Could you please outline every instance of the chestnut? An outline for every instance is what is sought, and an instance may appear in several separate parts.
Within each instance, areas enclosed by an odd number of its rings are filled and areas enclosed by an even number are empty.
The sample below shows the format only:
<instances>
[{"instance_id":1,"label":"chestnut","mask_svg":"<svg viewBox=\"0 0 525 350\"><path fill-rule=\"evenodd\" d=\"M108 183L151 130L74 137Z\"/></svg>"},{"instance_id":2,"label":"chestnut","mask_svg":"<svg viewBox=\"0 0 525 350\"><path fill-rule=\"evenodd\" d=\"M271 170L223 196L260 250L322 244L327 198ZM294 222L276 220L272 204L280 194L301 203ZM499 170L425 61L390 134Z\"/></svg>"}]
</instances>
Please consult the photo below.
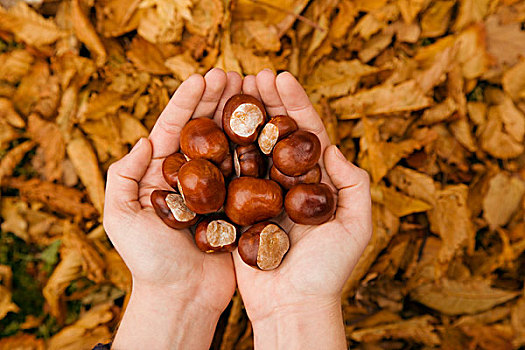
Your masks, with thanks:
<instances>
[{"instance_id":1,"label":"chestnut","mask_svg":"<svg viewBox=\"0 0 525 350\"><path fill-rule=\"evenodd\" d=\"M165 158L162 164L162 172L163 176L166 181L172 188L176 189L177 187L178 172L181 166L187 162L186 157L181 153L175 153Z\"/></svg>"},{"instance_id":2,"label":"chestnut","mask_svg":"<svg viewBox=\"0 0 525 350\"><path fill-rule=\"evenodd\" d=\"M277 143L274 148L272 157L274 166L276 166L283 174L290 176L298 176L304 174L316 165L321 155L321 145L318 137L314 134L307 131L299 130L294 132L290 135Z\"/></svg>"},{"instance_id":3,"label":"chestnut","mask_svg":"<svg viewBox=\"0 0 525 350\"><path fill-rule=\"evenodd\" d=\"M266 121L266 112L262 103L254 97L246 94L239 94L231 97L226 103L223 110L222 121L224 131L232 142L242 145L248 145L254 142L257 138L260 130Z\"/></svg>"},{"instance_id":4,"label":"chestnut","mask_svg":"<svg viewBox=\"0 0 525 350\"><path fill-rule=\"evenodd\" d=\"M234 250L237 245L237 227L223 218L217 217L206 217L196 226L195 237L195 241L198 248L202 251L207 253L218 252L230 252Z\"/></svg>"},{"instance_id":5,"label":"chestnut","mask_svg":"<svg viewBox=\"0 0 525 350\"><path fill-rule=\"evenodd\" d=\"M289 190L295 185L302 183L308 183L315 184L320 182L322 175L320 166L317 163L312 169L308 170L305 174L297 176L290 176L286 175L281 172L274 166L270 167L269 177L273 180L280 184L285 190Z\"/></svg>"},{"instance_id":6,"label":"chestnut","mask_svg":"<svg viewBox=\"0 0 525 350\"><path fill-rule=\"evenodd\" d=\"M237 146L234 151L234 155L233 160L235 171L237 177L242 176L247 176L263 178L266 174L267 168L266 160L255 144L251 144L247 146Z\"/></svg>"},{"instance_id":7,"label":"chestnut","mask_svg":"<svg viewBox=\"0 0 525 350\"><path fill-rule=\"evenodd\" d=\"M203 117L191 120L182 129L180 135L180 148L185 155L191 159L206 159L216 164L220 164L222 162L229 152L229 144L225 134L215 122L211 119Z\"/></svg>"},{"instance_id":8,"label":"chestnut","mask_svg":"<svg viewBox=\"0 0 525 350\"><path fill-rule=\"evenodd\" d=\"M156 213L166 225L176 229L182 229L190 227L197 222L198 216L186 206L181 195L171 191L161 190L155 190L151 193L150 200L152 205Z\"/></svg>"},{"instance_id":9,"label":"chestnut","mask_svg":"<svg viewBox=\"0 0 525 350\"><path fill-rule=\"evenodd\" d=\"M291 220L298 224L313 225L319 225L329 220L334 214L336 207L335 197L328 185L323 183L319 184L299 184L292 187L285 196L285 210Z\"/></svg>"},{"instance_id":10,"label":"chestnut","mask_svg":"<svg viewBox=\"0 0 525 350\"><path fill-rule=\"evenodd\" d=\"M259 147L264 154L266 155L270 155L276 143L298 129L297 123L291 117L284 115L278 115L271 118L267 124L263 128L259 136L258 141Z\"/></svg>"},{"instance_id":11,"label":"chestnut","mask_svg":"<svg viewBox=\"0 0 525 350\"><path fill-rule=\"evenodd\" d=\"M240 177L231 181L228 187L228 191L225 206L225 214L235 223L242 226L246 226L275 217L282 211L283 203L283 194L280 186L272 180L249 177Z\"/></svg>"},{"instance_id":12,"label":"chestnut","mask_svg":"<svg viewBox=\"0 0 525 350\"><path fill-rule=\"evenodd\" d=\"M232 176L233 172L233 159L232 154L228 153L224 160L218 164L218 167L222 173L225 180L229 179Z\"/></svg>"},{"instance_id":13,"label":"chestnut","mask_svg":"<svg viewBox=\"0 0 525 350\"><path fill-rule=\"evenodd\" d=\"M243 233L239 241L238 249L241 259L248 265L261 270L272 270L278 267L281 263L290 246L289 238L285 231L275 223L271 222L262 222L254 225Z\"/></svg>"},{"instance_id":14,"label":"chestnut","mask_svg":"<svg viewBox=\"0 0 525 350\"><path fill-rule=\"evenodd\" d=\"M204 159L192 159L183 165L180 169L178 175L178 186L179 192L184 199L186 206L193 211L199 214L205 214L214 212L220 209L223 205L226 194L225 182L221 171L212 163Z\"/></svg>"}]
</instances>

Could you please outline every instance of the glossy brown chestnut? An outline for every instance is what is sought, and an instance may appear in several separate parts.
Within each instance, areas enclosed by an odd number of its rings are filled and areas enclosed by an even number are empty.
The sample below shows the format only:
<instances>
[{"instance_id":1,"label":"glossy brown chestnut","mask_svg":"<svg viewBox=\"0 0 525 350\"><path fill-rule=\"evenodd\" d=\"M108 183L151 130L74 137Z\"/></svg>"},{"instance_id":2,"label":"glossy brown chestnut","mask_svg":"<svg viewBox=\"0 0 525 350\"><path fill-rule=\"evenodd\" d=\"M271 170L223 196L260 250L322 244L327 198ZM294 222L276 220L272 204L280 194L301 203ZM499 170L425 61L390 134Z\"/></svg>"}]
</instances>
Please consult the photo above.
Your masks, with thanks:
<instances>
[{"instance_id":1,"label":"glossy brown chestnut","mask_svg":"<svg viewBox=\"0 0 525 350\"><path fill-rule=\"evenodd\" d=\"M312 184L319 183L321 180L322 175L320 166L317 163L312 169L308 170L305 174L297 176L288 176L279 171L274 165L270 169L269 178L279 183L285 190L289 190L295 185L302 183L308 183Z\"/></svg>"},{"instance_id":2,"label":"glossy brown chestnut","mask_svg":"<svg viewBox=\"0 0 525 350\"><path fill-rule=\"evenodd\" d=\"M166 225L176 229L182 229L190 227L197 222L198 216L186 206L181 195L171 191L159 190L154 190L151 194L150 201L156 213Z\"/></svg>"},{"instance_id":3,"label":"glossy brown chestnut","mask_svg":"<svg viewBox=\"0 0 525 350\"><path fill-rule=\"evenodd\" d=\"M218 166L223 175L225 180L227 180L232 176L233 172L233 158L232 156L229 152L226 157L224 159Z\"/></svg>"},{"instance_id":4,"label":"glossy brown chestnut","mask_svg":"<svg viewBox=\"0 0 525 350\"><path fill-rule=\"evenodd\" d=\"M198 248L202 251L207 253L218 252L230 252L234 250L237 245L237 227L231 223L225 218L215 217L206 217L196 226L195 237L195 241Z\"/></svg>"},{"instance_id":5,"label":"glossy brown chestnut","mask_svg":"<svg viewBox=\"0 0 525 350\"><path fill-rule=\"evenodd\" d=\"M191 159L206 159L211 161L216 164L220 164L222 162L229 152L229 144L225 134L213 120L208 118L198 118L190 121L185 125L181 131L180 138L180 147L183 153Z\"/></svg>"},{"instance_id":6,"label":"glossy brown chestnut","mask_svg":"<svg viewBox=\"0 0 525 350\"><path fill-rule=\"evenodd\" d=\"M232 142L242 145L248 145L254 142L257 138L260 130L266 122L266 112L262 103L254 97L246 94L239 94L231 97L226 103L223 110L222 122L224 131Z\"/></svg>"},{"instance_id":7,"label":"glossy brown chestnut","mask_svg":"<svg viewBox=\"0 0 525 350\"><path fill-rule=\"evenodd\" d=\"M285 208L286 212L292 221L299 224L312 225L319 225L329 220L334 214L336 207L335 198L329 186L322 183L320 184L299 184L292 187L288 192L285 198Z\"/></svg>"},{"instance_id":8,"label":"glossy brown chestnut","mask_svg":"<svg viewBox=\"0 0 525 350\"><path fill-rule=\"evenodd\" d=\"M224 202L226 191L224 179L222 173L215 165L208 161L203 159L192 159L183 165L180 169L178 175L178 189L189 209L199 214L213 213L221 208Z\"/></svg>"},{"instance_id":9,"label":"glossy brown chestnut","mask_svg":"<svg viewBox=\"0 0 525 350\"><path fill-rule=\"evenodd\" d=\"M175 153L165 158L162 164L162 172L163 176L166 181L172 188L176 189L177 187L178 172L181 166L187 162L186 157L181 153Z\"/></svg>"},{"instance_id":10,"label":"glossy brown chestnut","mask_svg":"<svg viewBox=\"0 0 525 350\"><path fill-rule=\"evenodd\" d=\"M289 238L285 231L275 223L267 221L256 224L243 233L239 241L238 249L241 259L248 265L261 270L272 270L278 267L281 263L290 246Z\"/></svg>"},{"instance_id":11,"label":"glossy brown chestnut","mask_svg":"<svg viewBox=\"0 0 525 350\"><path fill-rule=\"evenodd\" d=\"M298 129L297 123L291 117L284 115L278 115L271 118L268 123L264 126L259 135L258 140L259 147L262 152L267 155L271 154L272 151L276 143Z\"/></svg>"},{"instance_id":12,"label":"glossy brown chestnut","mask_svg":"<svg viewBox=\"0 0 525 350\"><path fill-rule=\"evenodd\" d=\"M283 201L283 195L281 187L275 182L271 180L251 177L240 177L231 181L228 187L228 191L225 206L226 215L235 223L242 226L246 226L251 225L257 222L266 220L276 216L282 211Z\"/></svg>"},{"instance_id":13,"label":"glossy brown chestnut","mask_svg":"<svg viewBox=\"0 0 525 350\"><path fill-rule=\"evenodd\" d=\"M298 176L304 174L316 165L321 155L321 145L317 136L313 133L301 130L298 130L277 143L274 148L272 157L274 166L275 166L283 173L289 176Z\"/></svg>"},{"instance_id":14,"label":"glossy brown chestnut","mask_svg":"<svg viewBox=\"0 0 525 350\"><path fill-rule=\"evenodd\" d=\"M266 160L255 144L251 144L247 146L237 146L234 151L234 155L233 160L236 176L246 176L257 177L261 178L265 177L267 169L267 165Z\"/></svg>"}]
</instances>

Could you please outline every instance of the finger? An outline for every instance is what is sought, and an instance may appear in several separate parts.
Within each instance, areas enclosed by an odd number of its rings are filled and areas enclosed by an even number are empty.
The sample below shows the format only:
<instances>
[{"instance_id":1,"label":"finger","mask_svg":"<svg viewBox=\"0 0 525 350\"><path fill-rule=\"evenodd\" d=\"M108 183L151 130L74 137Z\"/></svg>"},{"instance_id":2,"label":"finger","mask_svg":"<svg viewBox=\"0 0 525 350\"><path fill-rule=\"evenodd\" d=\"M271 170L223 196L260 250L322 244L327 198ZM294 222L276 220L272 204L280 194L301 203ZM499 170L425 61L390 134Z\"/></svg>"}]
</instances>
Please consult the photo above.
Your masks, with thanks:
<instances>
[{"instance_id":1,"label":"finger","mask_svg":"<svg viewBox=\"0 0 525 350\"><path fill-rule=\"evenodd\" d=\"M286 109L277 90L275 79L276 79L275 73L269 69L265 69L257 74L256 79L256 83L258 91L260 95L268 113L270 116L281 115L286 115Z\"/></svg>"},{"instance_id":2,"label":"finger","mask_svg":"<svg viewBox=\"0 0 525 350\"><path fill-rule=\"evenodd\" d=\"M261 97L257 88L256 81L256 79L254 75L247 75L243 80L242 88L242 92L245 94L251 95L261 101Z\"/></svg>"},{"instance_id":3,"label":"finger","mask_svg":"<svg viewBox=\"0 0 525 350\"><path fill-rule=\"evenodd\" d=\"M180 85L161 114L151 132L149 138L153 148L153 158L159 158L167 156L177 151L179 147L179 138L181 129L187 122L193 114L202 97L205 87L204 78L200 75L194 74Z\"/></svg>"},{"instance_id":4,"label":"finger","mask_svg":"<svg viewBox=\"0 0 525 350\"><path fill-rule=\"evenodd\" d=\"M329 138L322 121L309 99L305 91L291 73L287 72L283 72L278 75L276 79L276 84L277 90L288 115L294 119L297 123L299 128L305 130L309 131L317 135L321 143L321 147L322 151L331 144Z\"/></svg>"},{"instance_id":5,"label":"finger","mask_svg":"<svg viewBox=\"0 0 525 350\"><path fill-rule=\"evenodd\" d=\"M205 89L203 94L201 100L195 109L192 118L209 117L213 116L227 83L227 77L225 72L221 69L217 68L213 68L204 76L205 84Z\"/></svg>"},{"instance_id":6,"label":"finger","mask_svg":"<svg viewBox=\"0 0 525 350\"><path fill-rule=\"evenodd\" d=\"M234 95L241 93L242 83L242 77L238 73L234 72L229 72L225 75L227 75L227 81L226 86L221 97L214 115L214 120L220 125L222 125L222 113L224 106L228 99Z\"/></svg>"},{"instance_id":7,"label":"finger","mask_svg":"<svg viewBox=\"0 0 525 350\"><path fill-rule=\"evenodd\" d=\"M324 156L324 161L327 172L333 184L338 191L338 198L336 214L336 219L347 228L347 231L362 235L362 237L355 237L361 239L358 241L366 244L371 236L372 219L371 210L370 179L367 172L348 161L334 144L326 149ZM356 225L362 229L351 229ZM361 228L370 228L365 231Z\"/></svg>"},{"instance_id":8,"label":"finger","mask_svg":"<svg viewBox=\"0 0 525 350\"><path fill-rule=\"evenodd\" d=\"M151 143L145 138L141 138L137 144L133 148L130 153L125 156L120 160L114 163L109 167L107 179L105 202L105 211L111 211L115 209L121 210L128 208L132 210L140 210L141 206L138 201L139 188L138 183L143 177L148 168L151 159L152 151Z\"/></svg>"}]
</instances>

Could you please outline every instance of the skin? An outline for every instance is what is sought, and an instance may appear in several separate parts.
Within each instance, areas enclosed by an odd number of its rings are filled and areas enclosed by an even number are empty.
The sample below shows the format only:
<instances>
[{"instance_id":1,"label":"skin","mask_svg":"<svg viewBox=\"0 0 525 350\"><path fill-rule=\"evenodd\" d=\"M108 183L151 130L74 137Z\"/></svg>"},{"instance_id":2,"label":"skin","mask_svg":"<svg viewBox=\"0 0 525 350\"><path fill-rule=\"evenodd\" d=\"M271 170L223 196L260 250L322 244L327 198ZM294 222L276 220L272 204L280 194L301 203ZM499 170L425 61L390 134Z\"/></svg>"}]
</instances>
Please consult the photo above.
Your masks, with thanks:
<instances>
[{"instance_id":1,"label":"skin","mask_svg":"<svg viewBox=\"0 0 525 350\"><path fill-rule=\"evenodd\" d=\"M113 349L143 349L155 344L158 349L209 349L219 315L226 307L234 292L236 281L254 330L255 348L260 349L344 349L346 345L340 300L343 286L370 238L372 232L369 181L367 173L346 160L330 142L321 120L301 86L290 73L282 73L276 77L272 71L263 70L256 76L246 76L243 82L238 74L214 69L204 76L193 75L180 86L159 118L148 139L141 140L128 155L111 166L108 173L104 226L110 238L132 273L133 287L131 298L113 344ZM329 184L338 198L336 215L332 220L320 226L295 225L284 215L276 220L290 234L291 248L278 270L258 271L243 263L236 249L232 254L204 254L197 249L188 230L174 230L166 226L155 214L149 202L150 193L155 189L169 189L161 174L161 165L164 158L178 149L180 130L191 117L212 117L220 124L222 108L229 97L240 92L245 92L263 101L270 116L287 114L296 120L299 128L315 133L321 141L323 156L320 162L323 174L322 182Z\"/></svg>"},{"instance_id":2,"label":"skin","mask_svg":"<svg viewBox=\"0 0 525 350\"><path fill-rule=\"evenodd\" d=\"M192 75L180 86L159 118L148 139L141 139L129 154L111 166L108 172L104 218L104 226L112 242L130 270L133 278L133 287L130 300L113 344L114 349L148 349L154 344L157 349L173 349L178 348L199 349L209 348L216 324L221 312L226 308L235 290L235 276L231 254L204 254L196 247L189 230L174 230L168 227L156 216L150 203L150 194L155 189L170 189L162 176L161 167L164 158L178 150L180 130L190 118L208 117L220 120L223 106L227 99L241 90L242 78L236 73L225 74L221 69L213 69L203 77L199 75Z\"/></svg>"}]
</instances>

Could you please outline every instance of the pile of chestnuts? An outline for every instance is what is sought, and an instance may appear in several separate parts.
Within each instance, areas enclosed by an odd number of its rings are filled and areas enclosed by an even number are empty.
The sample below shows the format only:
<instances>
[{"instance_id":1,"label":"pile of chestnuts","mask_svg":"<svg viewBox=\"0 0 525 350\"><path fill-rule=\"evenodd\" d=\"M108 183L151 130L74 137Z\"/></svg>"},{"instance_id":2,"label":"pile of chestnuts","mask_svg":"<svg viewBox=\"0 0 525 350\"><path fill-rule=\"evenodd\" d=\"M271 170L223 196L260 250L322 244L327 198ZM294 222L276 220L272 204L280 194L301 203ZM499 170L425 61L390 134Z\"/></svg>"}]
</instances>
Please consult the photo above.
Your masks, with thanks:
<instances>
[{"instance_id":1,"label":"pile of chestnuts","mask_svg":"<svg viewBox=\"0 0 525 350\"><path fill-rule=\"evenodd\" d=\"M265 108L261 102L250 95L240 94L230 98L225 105L222 117L222 129L211 119L205 118L193 119L185 125L180 134L180 153L172 154L165 159L162 166L163 177L174 191L156 190L151 194L151 202L158 216L169 226L176 229L188 228L195 225L195 241L198 248L206 253L231 252L238 246L239 253L244 263L261 270L277 269L290 247L289 235L276 223L269 220L279 215L284 209L291 220L298 224L319 225L329 220L335 212L335 198L328 185L320 183L322 175L318 162L321 155L321 145L317 136L310 132L298 129L296 122L289 116L280 115L267 119Z\"/></svg>"}]
</instances>

